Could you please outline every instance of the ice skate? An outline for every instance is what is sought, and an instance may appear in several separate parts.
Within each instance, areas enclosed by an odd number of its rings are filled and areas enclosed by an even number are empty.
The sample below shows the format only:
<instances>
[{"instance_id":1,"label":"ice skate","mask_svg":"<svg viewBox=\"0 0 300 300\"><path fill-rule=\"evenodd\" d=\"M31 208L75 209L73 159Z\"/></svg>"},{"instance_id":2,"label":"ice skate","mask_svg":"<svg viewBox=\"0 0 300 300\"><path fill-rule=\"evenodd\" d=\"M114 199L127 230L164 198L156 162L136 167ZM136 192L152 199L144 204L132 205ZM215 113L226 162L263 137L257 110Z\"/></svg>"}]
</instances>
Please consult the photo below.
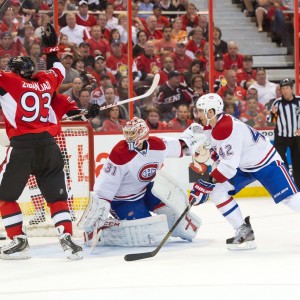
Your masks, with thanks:
<instances>
[{"instance_id":1,"label":"ice skate","mask_svg":"<svg viewBox=\"0 0 300 300\"><path fill-rule=\"evenodd\" d=\"M34 217L29 221L29 225L36 225L38 224L46 221L45 215L45 211L42 209L38 209L40 210L36 210Z\"/></svg>"},{"instance_id":2,"label":"ice skate","mask_svg":"<svg viewBox=\"0 0 300 300\"><path fill-rule=\"evenodd\" d=\"M29 251L30 248L28 243L27 236L25 235L16 235L18 236L14 236L13 240L8 244L0 248L0 257L1 259L10 260L14 260L27 259L31 258Z\"/></svg>"},{"instance_id":3,"label":"ice skate","mask_svg":"<svg viewBox=\"0 0 300 300\"><path fill-rule=\"evenodd\" d=\"M63 249L66 254L68 259L75 260L81 259L83 258L82 254L83 250L81 246L77 245L72 239L71 235L68 233L63 233L63 226L58 226L57 229L59 233L59 241Z\"/></svg>"},{"instance_id":4,"label":"ice skate","mask_svg":"<svg viewBox=\"0 0 300 300\"><path fill-rule=\"evenodd\" d=\"M236 233L234 237L226 240L227 249L232 251L237 250L246 250L255 249L256 247L254 232L253 231L250 222L250 218L249 216L245 218L245 223L240 226L236 231Z\"/></svg>"}]
</instances>

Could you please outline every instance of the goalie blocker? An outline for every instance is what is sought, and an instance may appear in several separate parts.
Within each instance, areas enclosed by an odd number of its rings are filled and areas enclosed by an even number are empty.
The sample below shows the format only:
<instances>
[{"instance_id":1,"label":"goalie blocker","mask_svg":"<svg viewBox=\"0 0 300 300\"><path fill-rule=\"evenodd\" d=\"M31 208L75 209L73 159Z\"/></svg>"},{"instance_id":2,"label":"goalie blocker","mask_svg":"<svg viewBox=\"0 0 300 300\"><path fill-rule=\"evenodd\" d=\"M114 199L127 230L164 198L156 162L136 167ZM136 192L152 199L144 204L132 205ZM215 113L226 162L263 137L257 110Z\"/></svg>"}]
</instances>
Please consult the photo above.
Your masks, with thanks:
<instances>
[{"instance_id":1,"label":"goalie blocker","mask_svg":"<svg viewBox=\"0 0 300 300\"><path fill-rule=\"evenodd\" d=\"M95 199L96 195L92 192L88 206L81 219L78 225L84 229L84 238L86 246L92 246L95 231L91 225L95 223L94 216L98 216L101 211L101 216L97 223L99 227L97 231L101 230L99 239L96 246L154 246L158 245L188 205L188 198L187 194L177 181L169 175L159 170L156 175L154 184L151 192L164 203L154 211L157 215L141 219L131 220L119 220L108 218L109 211L108 206L109 202L102 199ZM200 218L193 213L189 212L176 228L172 234L173 237L179 237L185 240L191 241L196 236L201 224Z\"/></svg>"}]
</instances>

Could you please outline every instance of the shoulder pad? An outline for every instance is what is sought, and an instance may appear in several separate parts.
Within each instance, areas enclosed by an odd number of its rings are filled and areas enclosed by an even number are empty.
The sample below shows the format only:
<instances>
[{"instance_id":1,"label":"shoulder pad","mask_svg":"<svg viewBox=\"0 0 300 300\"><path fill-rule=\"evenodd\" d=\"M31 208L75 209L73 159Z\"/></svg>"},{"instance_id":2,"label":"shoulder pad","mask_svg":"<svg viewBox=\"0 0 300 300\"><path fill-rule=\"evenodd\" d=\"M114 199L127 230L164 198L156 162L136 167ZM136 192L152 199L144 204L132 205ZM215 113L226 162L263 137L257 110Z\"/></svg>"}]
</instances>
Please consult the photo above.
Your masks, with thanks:
<instances>
[{"instance_id":1,"label":"shoulder pad","mask_svg":"<svg viewBox=\"0 0 300 300\"><path fill-rule=\"evenodd\" d=\"M152 136L150 137L149 137L148 141L149 145L149 149L152 150L165 150L166 148L166 146L162 139L161 139L157 137Z\"/></svg>"},{"instance_id":2,"label":"shoulder pad","mask_svg":"<svg viewBox=\"0 0 300 300\"><path fill-rule=\"evenodd\" d=\"M114 146L109 156L109 159L114 163L117 165L123 165L127 163L133 159L137 154L137 152L135 151L130 151L128 150L128 146L125 140L122 140Z\"/></svg>"},{"instance_id":3,"label":"shoulder pad","mask_svg":"<svg viewBox=\"0 0 300 300\"><path fill-rule=\"evenodd\" d=\"M217 123L215 127L213 128L212 133L212 137L216 140L224 140L228 138L231 134L233 130L233 120L231 116L224 114L221 118Z\"/></svg>"}]
</instances>

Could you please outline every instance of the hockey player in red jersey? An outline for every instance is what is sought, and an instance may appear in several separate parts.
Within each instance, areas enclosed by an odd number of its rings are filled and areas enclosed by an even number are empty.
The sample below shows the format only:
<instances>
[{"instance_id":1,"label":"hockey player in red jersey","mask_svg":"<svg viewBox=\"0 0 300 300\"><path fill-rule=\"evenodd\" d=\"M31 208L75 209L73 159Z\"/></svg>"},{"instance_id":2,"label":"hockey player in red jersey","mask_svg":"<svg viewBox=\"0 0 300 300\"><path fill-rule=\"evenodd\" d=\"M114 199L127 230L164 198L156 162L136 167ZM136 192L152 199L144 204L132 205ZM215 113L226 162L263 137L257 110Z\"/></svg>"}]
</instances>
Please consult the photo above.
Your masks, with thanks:
<instances>
[{"instance_id":1,"label":"hockey player in red jersey","mask_svg":"<svg viewBox=\"0 0 300 300\"><path fill-rule=\"evenodd\" d=\"M286 168L281 157L274 147L266 137L251 127L229 115L223 113L223 99L217 94L210 93L202 96L197 101L196 106L198 113L198 117L203 125L210 125L204 127L204 131L210 139L211 145L211 156L216 162L216 166L210 174L212 180L208 182L201 180L195 183L193 190L191 192L191 198L196 197L198 204L204 203L208 199L208 195L219 211L236 231L235 236L226 240L226 245L229 250L244 250L256 248L254 233L251 226L249 216L244 220L239 206L233 196L246 186L257 180L267 189L276 204L281 203L286 205L291 209L300 213L300 193L292 178Z\"/></svg>"},{"instance_id":2,"label":"hockey player in red jersey","mask_svg":"<svg viewBox=\"0 0 300 300\"><path fill-rule=\"evenodd\" d=\"M72 227L71 218L67 203L67 188L63 169L64 164L61 152L53 137L60 133L60 127L59 120L51 104L53 94L65 77L65 70L56 55L57 48L57 37L52 24L47 24L46 29L42 36L44 51L47 57L47 66L50 71L43 71L33 75L34 69L34 64L30 57L13 57L8 64L9 71L0 71L0 100L5 119L6 131L10 141L10 146L7 151L7 155L1 166L0 197L0 211L7 235L12 240L10 244L0 247L0 259L23 259L30 258L28 239L22 228L22 214L17 201L25 186L30 174L35 175L39 186L45 198L50 209L52 219L57 230L61 246L69 259L82 259L82 248L72 240ZM57 113L62 113L60 108Z\"/></svg>"},{"instance_id":3,"label":"hockey player in red jersey","mask_svg":"<svg viewBox=\"0 0 300 300\"><path fill-rule=\"evenodd\" d=\"M42 222L46 221L45 215L44 202L44 197L38 186L35 176L31 175L27 183L29 189L31 194L31 200L35 210L35 214L33 218L29 221L29 225L36 225ZM71 220L73 223L76 219L74 214L73 201L74 203L73 195L71 187L71 178L69 161L69 157L66 145L65 133L63 131L55 137L56 142L61 150L64 162L64 171L66 176L67 182L68 199L67 200L68 205L71 215ZM75 100L71 99L70 96L62 94L55 93L52 99L51 105L56 114L57 117L60 121L65 114L69 116L78 114L82 112L77 106Z\"/></svg>"}]
</instances>

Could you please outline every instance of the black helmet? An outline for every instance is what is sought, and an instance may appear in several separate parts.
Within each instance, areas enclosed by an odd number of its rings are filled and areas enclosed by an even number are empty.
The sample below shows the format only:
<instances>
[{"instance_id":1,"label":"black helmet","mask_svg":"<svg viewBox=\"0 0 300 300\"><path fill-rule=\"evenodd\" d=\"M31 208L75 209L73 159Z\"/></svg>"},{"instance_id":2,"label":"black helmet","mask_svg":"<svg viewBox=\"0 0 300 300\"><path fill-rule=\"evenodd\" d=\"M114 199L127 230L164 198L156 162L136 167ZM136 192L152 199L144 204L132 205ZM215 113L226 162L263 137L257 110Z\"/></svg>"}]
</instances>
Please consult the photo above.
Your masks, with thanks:
<instances>
[{"instance_id":1,"label":"black helmet","mask_svg":"<svg viewBox=\"0 0 300 300\"><path fill-rule=\"evenodd\" d=\"M292 88L294 83L292 79L288 78L286 78L280 81L280 88L284 86L290 86Z\"/></svg>"},{"instance_id":2,"label":"black helmet","mask_svg":"<svg viewBox=\"0 0 300 300\"><path fill-rule=\"evenodd\" d=\"M18 56L10 59L7 65L8 69L13 72L19 75L24 78L28 79L31 78L35 68L34 63L30 57L26 56Z\"/></svg>"}]
</instances>

